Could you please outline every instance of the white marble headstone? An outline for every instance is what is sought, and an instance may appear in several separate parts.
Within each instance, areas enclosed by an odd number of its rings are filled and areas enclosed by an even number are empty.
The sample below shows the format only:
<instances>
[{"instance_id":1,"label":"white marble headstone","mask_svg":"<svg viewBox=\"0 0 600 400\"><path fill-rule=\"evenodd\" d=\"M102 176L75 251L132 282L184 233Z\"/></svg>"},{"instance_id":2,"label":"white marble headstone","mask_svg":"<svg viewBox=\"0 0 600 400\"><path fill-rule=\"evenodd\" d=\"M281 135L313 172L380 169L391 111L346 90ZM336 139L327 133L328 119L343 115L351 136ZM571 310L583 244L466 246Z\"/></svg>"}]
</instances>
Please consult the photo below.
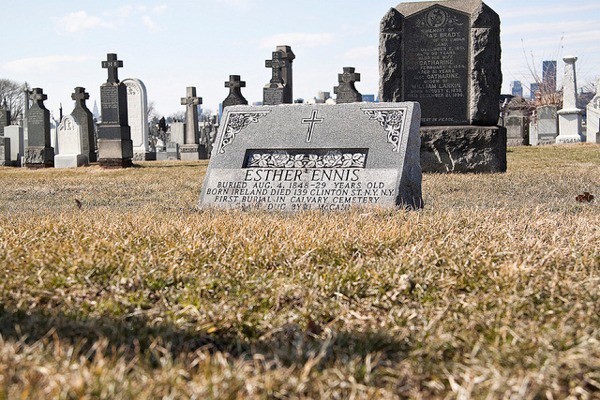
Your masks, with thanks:
<instances>
[{"instance_id":1,"label":"white marble headstone","mask_svg":"<svg viewBox=\"0 0 600 400\"><path fill-rule=\"evenodd\" d=\"M138 79L128 78L121 82L126 85L127 89L128 123L130 127L134 153L146 153L150 151L149 142L148 111L146 87L142 81Z\"/></svg>"},{"instance_id":2,"label":"white marble headstone","mask_svg":"<svg viewBox=\"0 0 600 400\"><path fill-rule=\"evenodd\" d=\"M65 116L57 129L57 142L60 152L55 157L55 168L74 168L89 164L88 154L89 152L89 146L86 133L84 134L82 126L76 122L73 116Z\"/></svg>"},{"instance_id":3,"label":"white marble headstone","mask_svg":"<svg viewBox=\"0 0 600 400\"><path fill-rule=\"evenodd\" d=\"M587 106L587 118L586 122L587 128L587 143L596 143L596 135L600 130L600 78L596 83L596 94L589 104Z\"/></svg>"}]
</instances>

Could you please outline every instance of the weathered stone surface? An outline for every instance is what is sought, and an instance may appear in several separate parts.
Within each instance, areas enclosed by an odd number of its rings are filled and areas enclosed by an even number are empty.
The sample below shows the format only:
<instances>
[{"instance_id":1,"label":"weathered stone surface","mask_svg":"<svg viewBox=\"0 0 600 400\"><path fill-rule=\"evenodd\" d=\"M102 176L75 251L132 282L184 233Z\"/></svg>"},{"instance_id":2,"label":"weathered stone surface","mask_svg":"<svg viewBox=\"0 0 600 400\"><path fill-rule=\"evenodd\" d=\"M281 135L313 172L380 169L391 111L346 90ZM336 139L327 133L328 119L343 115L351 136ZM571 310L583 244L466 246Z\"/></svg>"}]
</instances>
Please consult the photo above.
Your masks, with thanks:
<instances>
[{"instance_id":1,"label":"weathered stone surface","mask_svg":"<svg viewBox=\"0 0 600 400\"><path fill-rule=\"evenodd\" d=\"M28 129L28 147L25 152L25 166L29 168L46 168L53 167L54 163L54 150L51 146L50 129L50 112L45 107L43 103L47 98L41 88L34 88L31 95L32 105L28 112L27 125Z\"/></svg>"},{"instance_id":2,"label":"weathered stone surface","mask_svg":"<svg viewBox=\"0 0 600 400\"><path fill-rule=\"evenodd\" d=\"M381 23L380 50L380 100L385 101L417 101L421 104L423 116L422 126L451 125L466 125L495 126L499 116L499 98L502 81L500 58L500 20L498 15L479 0L448 0L435 2L402 3L385 15Z\"/></svg>"},{"instance_id":3,"label":"weathered stone surface","mask_svg":"<svg viewBox=\"0 0 600 400\"><path fill-rule=\"evenodd\" d=\"M420 137L418 133L420 112L418 103L352 103L337 105L289 105L254 107L244 106L227 107L224 114L204 183L199 206L225 208L259 208L275 211L328 210L344 210L354 206L393 207L397 206L422 207L421 168L419 160Z\"/></svg>"},{"instance_id":4,"label":"weathered stone surface","mask_svg":"<svg viewBox=\"0 0 600 400\"><path fill-rule=\"evenodd\" d=\"M423 172L448 173L498 173L507 171L506 150L506 131L504 127L450 126L446 127L421 127L421 165Z\"/></svg>"},{"instance_id":5,"label":"weathered stone surface","mask_svg":"<svg viewBox=\"0 0 600 400\"><path fill-rule=\"evenodd\" d=\"M578 58L573 56L567 56L562 59L565 63L563 83L563 108L558 112L559 120L559 134L556 139L556 144L576 143L581 142L582 122L582 110L577 107L577 85L575 64Z\"/></svg>"},{"instance_id":6,"label":"weathered stone surface","mask_svg":"<svg viewBox=\"0 0 600 400\"><path fill-rule=\"evenodd\" d=\"M587 113L586 124L587 134L586 141L589 143L596 143L596 133L600 131L600 77L595 84L596 90L596 94L587 106Z\"/></svg>"},{"instance_id":7,"label":"weathered stone surface","mask_svg":"<svg viewBox=\"0 0 600 400\"><path fill-rule=\"evenodd\" d=\"M358 102L362 102L362 96L355 87L355 82L360 82L360 74L355 72L355 68L351 67L343 67L343 74L338 74L338 86L334 87L334 93L337 95L336 100L336 104L340 104Z\"/></svg>"},{"instance_id":8,"label":"weathered stone surface","mask_svg":"<svg viewBox=\"0 0 600 400\"><path fill-rule=\"evenodd\" d=\"M82 126L78 124L72 114L64 117L57 129L57 141L60 152L54 158L55 168L74 168L89 165L89 157L88 159L89 150L88 137L86 132L84 132Z\"/></svg>"},{"instance_id":9,"label":"weathered stone surface","mask_svg":"<svg viewBox=\"0 0 600 400\"><path fill-rule=\"evenodd\" d=\"M10 166L12 165L11 158L11 149L10 138L2 136L0 136L0 166Z\"/></svg>"}]
</instances>

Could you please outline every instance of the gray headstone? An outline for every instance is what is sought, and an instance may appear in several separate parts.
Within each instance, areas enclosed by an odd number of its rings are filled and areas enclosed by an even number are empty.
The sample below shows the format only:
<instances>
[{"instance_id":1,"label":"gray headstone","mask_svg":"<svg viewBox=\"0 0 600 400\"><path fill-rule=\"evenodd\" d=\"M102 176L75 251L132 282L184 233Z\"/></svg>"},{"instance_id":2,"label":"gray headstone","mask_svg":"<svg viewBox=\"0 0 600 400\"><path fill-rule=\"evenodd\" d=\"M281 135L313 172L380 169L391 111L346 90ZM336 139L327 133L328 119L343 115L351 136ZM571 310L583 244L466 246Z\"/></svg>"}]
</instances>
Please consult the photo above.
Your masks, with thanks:
<instances>
[{"instance_id":1,"label":"gray headstone","mask_svg":"<svg viewBox=\"0 0 600 400\"><path fill-rule=\"evenodd\" d=\"M184 145L185 143L185 123L179 122L173 122L170 126L170 141L179 145Z\"/></svg>"},{"instance_id":2,"label":"gray headstone","mask_svg":"<svg viewBox=\"0 0 600 400\"><path fill-rule=\"evenodd\" d=\"M101 86L101 106L102 122L98 128L98 156L100 165L105 168L126 168L132 166L133 150L133 146L130 129L128 122L127 90L125 85L120 82L118 78L118 68L123 67L123 62L117 59L117 54L107 54L107 61L102 61L102 67L108 70L108 81Z\"/></svg>"},{"instance_id":3,"label":"gray headstone","mask_svg":"<svg viewBox=\"0 0 600 400\"><path fill-rule=\"evenodd\" d=\"M25 153L25 165L29 168L44 168L53 167L54 159L54 150L51 146L50 117L50 112L45 107L43 103L47 98L41 88L34 88L31 95L32 105L29 110L27 119L28 143Z\"/></svg>"},{"instance_id":4,"label":"gray headstone","mask_svg":"<svg viewBox=\"0 0 600 400\"><path fill-rule=\"evenodd\" d=\"M186 106L186 115L185 144L179 146L180 159L186 161L195 161L201 159L207 159L208 155L206 151L206 146L200 143L198 120L198 105L202 105L202 98L196 96L196 87L187 87L187 97L181 99L181 104Z\"/></svg>"},{"instance_id":5,"label":"gray headstone","mask_svg":"<svg viewBox=\"0 0 600 400\"><path fill-rule=\"evenodd\" d=\"M558 124L557 107L552 105L545 106L537 107L536 114L537 124L536 128L537 138L537 144L540 145L554 144L558 135Z\"/></svg>"},{"instance_id":6,"label":"gray headstone","mask_svg":"<svg viewBox=\"0 0 600 400\"><path fill-rule=\"evenodd\" d=\"M269 84L266 85L263 90L263 105L273 105L286 104L285 92L286 92L285 84L283 78L283 71L287 69L288 61L283 56L283 52L279 51L272 52L272 60L265 60L265 67L272 69L272 77ZM292 102L286 103L291 104Z\"/></svg>"},{"instance_id":7,"label":"gray headstone","mask_svg":"<svg viewBox=\"0 0 600 400\"><path fill-rule=\"evenodd\" d=\"M441 1L402 3L390 10L381 22L380 51L380 100L385 101L418 101L422 106L422 126L463 125L495 126L499 117L499 99L502 80L500 57L500 18L494 11L479 0L447 0Z\"/></svg>"},{"instance_id":8,"label":"gray headstone","mask_svg":"<svg viewBox=\"0 0 600 400\"><path fill-rule=\"evenodd\" d=\"M11 123L11 116L10 111L4 109L0 109L0 137L5 135L4 134L4 129L5 127L10 125Z\"/></svg>"},{"instance_id":9,"label":"gray headstone","mask_svg":"<svg viewBox=\"0 0 600 400\"><path fill-rule=\"evenodd\" d=\"M293 104L293 63L295 56L290 46L285 45L281 45L276 47L276 51L281 52L283 60L285 60L286 64L282 71L282 77L284 84L284 104Z\"/></svg>"},{"instance_id":10,"label":"gray headstone","mask_svg":"<svg viewBox=\"0 0 600 400\"><path fill-rule=\"evenodd\" d=\"M80 125L82 130L87 137L88 146L88 162L97 162L95 130L95 124L92 112L87 107L86 102L89 98L89 95L83 87L76 87L71 97L75 102L75 107L71 114L78 125Z\"/></svg>"},{"instance_id":11,"label":"gray headstone","mask_svg":"<svg viewBox=\"0 0 600 400\"><path fill-rule=\"evenodd\" d=\"M334 87L334 92L337 96L336 101L337 104L360 102L362 101L362 96L357 90L355 86L355 82L360 82L360 74L355 72L355 68L351 67L343 67L343 74L338 74L338 78L339 86Z\"/></svg>"},{"instance_id":12,"label":"gray headstone","mask_svg":"<svg viewBox=\"0 0 600 400\"><path fill-rule=\"evenodd\" d=\"M229 95L223 102L223 108L230 106L237 105L247 105L248 101L244 97L241 92L241 88L246 87L246 82L242 81L240 75L230 75L228 82L225 82L225 87L230 89Z\"/></svg>"},{"instance_id":13,"label":"gray headstone","mask_svg":"<svg viewBox=\"0 0 600 400\"><path fill-rule=\"evenodd\" d=\"M529 124L530 122L529 117L517 115L511 115L505 118L505 125L507 132L507 146L519 146L528 144L529 132Z\"/></svg>"},{"instance_id":14,"label":"gray headstone","mask_svg":"<svg viewBox=\"0 0 600 400\"><path fill-rule=\"evenodd\" d=\"M203 187L199 207L237 208L259 208L276 211L322 210L344 210L354 206L394 207L399 206L422 207L421 182L421 169L419 159L420 138L419 134L420 112L418 103L380 103L376 104L354 103L338 105L234 106L225 110Z\"/></svg>"}]
</instances>

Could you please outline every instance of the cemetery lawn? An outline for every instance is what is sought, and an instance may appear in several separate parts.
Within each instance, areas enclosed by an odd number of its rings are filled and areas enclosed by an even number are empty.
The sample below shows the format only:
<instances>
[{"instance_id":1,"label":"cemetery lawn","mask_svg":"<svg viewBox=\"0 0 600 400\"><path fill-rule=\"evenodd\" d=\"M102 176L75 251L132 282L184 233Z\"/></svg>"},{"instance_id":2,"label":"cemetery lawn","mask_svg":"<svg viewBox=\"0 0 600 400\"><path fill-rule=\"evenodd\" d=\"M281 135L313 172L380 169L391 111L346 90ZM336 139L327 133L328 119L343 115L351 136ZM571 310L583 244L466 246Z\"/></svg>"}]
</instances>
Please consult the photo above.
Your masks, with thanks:
<instances>
[{"instance_id":1,"label":"cemetery lawn","mask_svg":"<svg viewBox=\"0 0 600 400\"><path fill-rule=\"evenodd\" d=\"M509 149L509 173L493 175L425 175L422 183L426 208L421 212L356 210L344 213L269 214L264 212L195 211L207 163L148 162L130 170L106 171L96 166L74 170L0 170L0 399L73 398L131 399L136 398L258 399L301 398L352 399L435 398L600 398L600 145L581 145ZM592 203L577 203L574 198L587 190L597 197Z\"/></svg>"}]
</instances>

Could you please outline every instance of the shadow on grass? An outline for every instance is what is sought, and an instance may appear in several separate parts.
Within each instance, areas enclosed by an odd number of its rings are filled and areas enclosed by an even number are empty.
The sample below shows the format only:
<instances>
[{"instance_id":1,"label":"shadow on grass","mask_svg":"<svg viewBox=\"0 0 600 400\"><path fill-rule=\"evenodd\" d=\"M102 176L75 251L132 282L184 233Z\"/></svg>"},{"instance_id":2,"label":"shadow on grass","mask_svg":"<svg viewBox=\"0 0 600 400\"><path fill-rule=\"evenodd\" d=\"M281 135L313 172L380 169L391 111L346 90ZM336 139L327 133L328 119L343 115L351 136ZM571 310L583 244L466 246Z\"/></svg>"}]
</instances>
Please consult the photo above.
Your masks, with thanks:
<instances>
[{"instance_id":1,"label":"shadow on grass","mask_svg":"<svg viewBox=\"0 0 600 400\"><path fill-rule=\"evenodd\" d=\"M279 363L287 367L305 363L325 348L325 354L321 366L323 367L336 361L363 358L372 353L380 353L384 359L397 361L406 358L411 349L407 342L399 342L383 332L338 332L330 336L322 333L318 335L309 332L294 324L288 324L265 334L244 325L240 332L232 329L224 332L202 333L182 330L169 323L159 325L151 324L145 317L115 318L111 317L95 318L76 318L57 313L26 312L19 309L7 309L0 302L0 334L4 340L20 341L30 345L40 342L48 346L58 339L61 346L71 345L77 348L80 355L84 355L91 360L95 354L97 342L103 339L108 340L108 346L102 351L104 355L114 355L131 359L142 354L155 368L160 365L159 359L167 353L175 360L183 358L198 350L206 351L210 353L223 352L239 358L252 359L255 354L267 360L277 359ZM164 350L159 354L153 352L157 345Z\"/></svg>"}]
</instances>

